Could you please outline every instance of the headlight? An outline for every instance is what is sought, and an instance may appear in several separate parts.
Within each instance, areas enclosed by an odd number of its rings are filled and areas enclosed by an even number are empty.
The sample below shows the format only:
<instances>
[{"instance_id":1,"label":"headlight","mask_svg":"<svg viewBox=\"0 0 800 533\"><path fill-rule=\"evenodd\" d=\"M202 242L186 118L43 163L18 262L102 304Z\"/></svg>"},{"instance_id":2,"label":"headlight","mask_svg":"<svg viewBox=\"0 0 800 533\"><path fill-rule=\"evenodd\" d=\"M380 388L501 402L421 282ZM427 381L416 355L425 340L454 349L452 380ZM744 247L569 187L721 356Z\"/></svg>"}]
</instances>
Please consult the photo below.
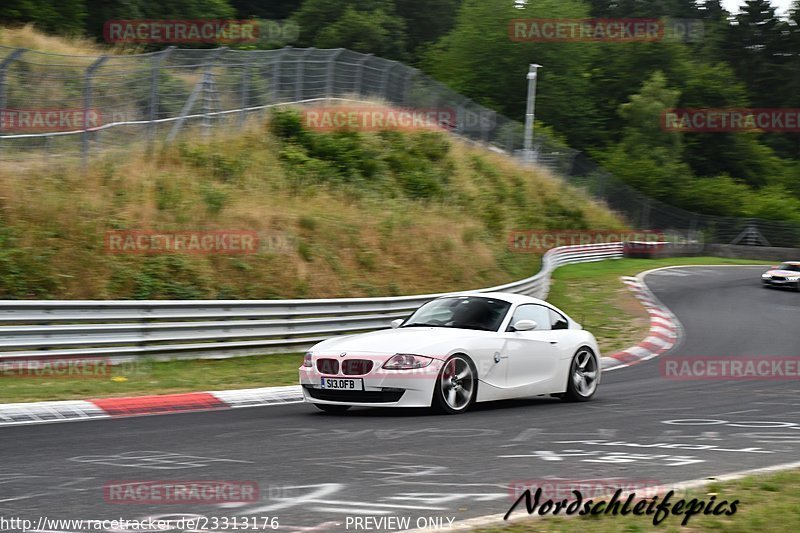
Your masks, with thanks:
<instances>
[{"instance_id":1,"label":"headlight","mask_svg":"<svg viewBox=\"0 0 800 533\"><path fill-rule=\"evenodd\" d=\"M387 361L383 366L384 369L393 370L407 370L427 367L433 360L432 358L413 354L396 354Z\"/></svg>"},{"instance_id":2,"label":"headlight","mask_svg":"<svg viewBox=\"0 0 800 533\"><path fill-rule=\"evenodd\" d=\"M768 279L772 277L770 274L766 273L765 273L761 275L763 279Z\"/></svg>"},{"instance_id":3,"label":"headlight","mask_svg":"<svg viewBox=\"0 0 800 533\"><path fill-rule=\"evenodd\" d=\"M305 354L303 363L303 367L308 367L308 368L312 367L312 355L313 355L311 351L307 351Z\"/></svg>"}]
</instances>

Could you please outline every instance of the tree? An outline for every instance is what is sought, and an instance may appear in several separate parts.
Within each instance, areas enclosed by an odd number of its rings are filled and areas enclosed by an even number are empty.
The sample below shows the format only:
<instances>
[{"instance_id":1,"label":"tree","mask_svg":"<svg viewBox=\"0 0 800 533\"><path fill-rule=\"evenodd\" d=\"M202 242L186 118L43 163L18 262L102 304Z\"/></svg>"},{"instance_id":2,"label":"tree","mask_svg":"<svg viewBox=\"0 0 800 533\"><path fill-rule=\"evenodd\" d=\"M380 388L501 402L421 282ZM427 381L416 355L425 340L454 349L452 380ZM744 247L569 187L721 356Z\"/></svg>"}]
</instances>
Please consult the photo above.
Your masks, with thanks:
<instances>
[{"instance_id":1,"label":"tree","mask_svg":"<svg viewBox=\"0 0 800 533\"><path fill-rule=\"evenodd\" d=\"M345 48L359 52L372 53L380 57L395 58L401 57L402 49L398 51L398 45L402 47L402 41L398 42L397 35L402 34L402 24L401 20L388 14L381 10L372 11L368 16L348 6L341 17L331 24L323 28L317 35L314 41L315 46L321 48Z\"/></svg>"},{"instance_id":2,"label":"tree","mask_svg":"<svg viewBox=\"0 0 800 533\"><path fill-rule=\"evenodd\" d=\"M526 105L527 74L530 63L545 65L539 72L536 106L537 119L557 126L573 146L586 146L596 133L596 120L589 81L591 59L598 49L595 42L513 42L509 33L509 23L514 19L537 18L585 18L588 14L586 6L577 0L538 0L518 9L506 0L465 0L458 14L455 28L426 52L422 67L435 78L480 103L518 120L524 117Z\"/></svg>"},{"instance_id":3,"label":"tree","mask_svg":"<svg viewBox=\"0 0 800 533\"><path fill-rule=\"evenodd\" d=\"M81 34L84 28L83 24L87 14L85 5L83 0L4 0L0 6L0 22L5 24L17 22L32 22L45 31L62 34Z\"/></svg>"},{"instance_id":4,"label":"tree","mask_svg":"<svg viewBox=\"0 0 800 533\"><path fill-rule=\"evenodd\" d=\"M768 0L747 0L743 10L734 17L734 24L730 26L725 46L727 59L734 67L739 78L743 80L748 89L751 101L755 106L766 107L779 105L774 96L773 88L780 84L780 60L777 55L781 41L781 24Z\"/></svg>"},{"instance_id":5,"label":"tree","mask_svg":"<svg viewBox=\"0 0 800 533\"><path fill-rule=\"evenodd\" d=\"M420 47L426 44L432 43L450 31L454 27L458 10L461 4L461 0L395 0L397 14L405 20L408 36L407 42L408 50L416 57Z\"/></svg>"},{"instance_id":6,"label":"tree","mask_svg":"<svg viewBox=\"0 0 800 533\"><path fill-rule=\"evenodd\" d=\"M312 46L322 48L347 48L392 59L406 59L405 36L406 32L404 20L395 14L394 3L390 0L353 0L347 3L336 0L305 0L299 10L293 14L292 19L300 26L300 37L299 46Z\"/></svg>"},{"instance_id":7,"label":"tree","mask_svg":"<svg viewBox=\"0 0 800 533\"><path fill-rule=\"evenodd\" d=\"M230 0L231 5L235 8L239 18L247 18L254 17L272 20L282 20L287 18L301 6L303 0L270 0L266 2L263 0Z\"/></svg>"},{"instance_id":8,"label":"tree","mask_svg":"<svg viewBox=\"0 0 800 533\"><path fill-rule=\"evenodd\" d=\"M235 17L236 13L227 0L160 0L156 2L145 0L85 0L90 14L86 22L86 30L89 34L99 38L103 36L104 25L108 20L131 19L222 19Z\"/></svg>"},{"instance_id":9,"label":"tree","mask_svg":"<svg viewBox=\"0 0 800 533\"><path fill-rule=\"evenodd\" d=\"M630 100L619 107L618 113L624 124L622 140L603 153L599 154L606 168L624 181L649 195L669 202L676 191L685 186L691 176L691 170L682 160L682 142L680 133L666 132L661 129L661 117L663 110L675 107L680 95L679 91L667 88L665 75L658 70L643 84L639 93L631 96Z\"/></svg>"}]
</instances>

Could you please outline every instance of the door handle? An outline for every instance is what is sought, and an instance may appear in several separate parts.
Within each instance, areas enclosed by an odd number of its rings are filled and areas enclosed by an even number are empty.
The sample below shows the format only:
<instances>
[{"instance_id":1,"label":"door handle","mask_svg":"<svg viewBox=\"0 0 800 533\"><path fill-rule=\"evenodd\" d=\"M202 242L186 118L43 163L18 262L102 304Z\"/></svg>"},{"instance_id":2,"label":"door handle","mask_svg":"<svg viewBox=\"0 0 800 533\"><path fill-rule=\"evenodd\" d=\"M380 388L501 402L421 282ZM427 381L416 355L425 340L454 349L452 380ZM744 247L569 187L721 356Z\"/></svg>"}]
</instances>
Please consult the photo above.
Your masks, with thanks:
<instances>
[{"instance_id":1,"label":"door handle","mask_svg":"<svg viewBox=\"0 0 800 533\"><path fill-rule=\"evenodd\" d=\"M552 345L556 345L560 342L557 340L549 340L548 342Z\"/></svg>"}]
</instances>

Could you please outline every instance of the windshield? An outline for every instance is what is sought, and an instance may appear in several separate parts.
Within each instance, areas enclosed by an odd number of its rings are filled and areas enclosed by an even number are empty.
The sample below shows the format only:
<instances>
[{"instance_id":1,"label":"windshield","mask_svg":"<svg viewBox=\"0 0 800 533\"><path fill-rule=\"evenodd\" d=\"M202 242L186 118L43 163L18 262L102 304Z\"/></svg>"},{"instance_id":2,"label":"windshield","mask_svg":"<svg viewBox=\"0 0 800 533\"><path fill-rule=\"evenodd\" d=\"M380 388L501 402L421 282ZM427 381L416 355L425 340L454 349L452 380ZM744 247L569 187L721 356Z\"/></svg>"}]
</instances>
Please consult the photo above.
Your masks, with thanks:
<instances>
[{"instance_id":1,"label":"windshield","mask_svg":"<svg viewBox=\"0 0 800 533\"><path fill-rule=\"evenodd\" d=\"M421 306L401 327L427 326L469 329L489 331L497 331L511 304L501 300L482 297L468 297L452 297L436 299Z\"/></svg>"},{"instance_id":2,"label":"windshield","mask_svg":"<svg viewBox=\"0 0 800 533\"><path fill-rule=\"evenodd\" d=\"M779 266L779 270L783 270L796 272L800 272L800 265L795 265L786 263Z\"/></svg>"}]
</instances>

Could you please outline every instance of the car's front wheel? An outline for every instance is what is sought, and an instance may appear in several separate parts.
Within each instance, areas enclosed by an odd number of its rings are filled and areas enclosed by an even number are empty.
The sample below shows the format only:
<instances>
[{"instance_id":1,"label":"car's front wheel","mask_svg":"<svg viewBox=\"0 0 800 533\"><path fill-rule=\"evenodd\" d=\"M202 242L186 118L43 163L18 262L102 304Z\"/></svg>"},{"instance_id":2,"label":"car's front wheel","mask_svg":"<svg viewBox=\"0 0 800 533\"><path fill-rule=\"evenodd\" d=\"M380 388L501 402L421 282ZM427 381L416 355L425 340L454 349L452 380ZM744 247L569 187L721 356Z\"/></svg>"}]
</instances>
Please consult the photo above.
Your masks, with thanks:
<instances>
[{"instance_id":1,"label":"car's front wheel","mask_svg":"<svg viewBox=\"0 0 800 533\"><path fill-rule=\"evenodd\" d=\"M317 408L327 413L336 414L343 413L348 410L352 406L348 405L326 404L314 404Z\"/></svg>"},{"instance_id":2,"label":"car's front wheel","mask_svg":"<svg viewBox=\"0 0 800 533\"><path fill-rule=\"evenodd\" d=\"M582 347L577 351L572 360L571 364L566 393L562 397L563 400L577 402L590 400L596 391L599 380L600 373L598 360L592 350L586 347Z\"/></svg>"},{"instance_id":3,"label":"car's front wheel","mask_svg":"<svg viewBox=\"0 0 800 533\"><path fill-rule=\"evenodd\" d=\"M432 404L435 410L448 414L457 414L466 411L474 401L477 389L477 375L471 362L467 357L460 355L453 355L444 364L438 375L434 391Z\"/></svg>"}]
</instances>

